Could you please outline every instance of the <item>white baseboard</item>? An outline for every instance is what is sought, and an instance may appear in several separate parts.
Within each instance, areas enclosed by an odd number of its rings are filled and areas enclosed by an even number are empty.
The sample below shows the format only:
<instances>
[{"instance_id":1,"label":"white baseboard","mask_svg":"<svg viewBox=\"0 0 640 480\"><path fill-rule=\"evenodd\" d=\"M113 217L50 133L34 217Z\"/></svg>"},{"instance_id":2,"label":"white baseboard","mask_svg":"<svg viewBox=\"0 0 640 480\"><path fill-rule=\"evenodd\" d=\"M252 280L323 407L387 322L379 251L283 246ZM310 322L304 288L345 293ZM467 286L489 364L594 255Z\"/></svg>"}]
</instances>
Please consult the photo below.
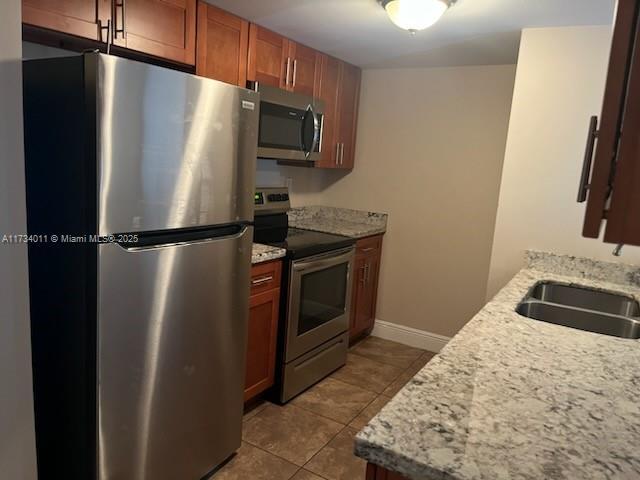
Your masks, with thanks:
<instances>
[{"instance_id":1,"label":"white baseboard","mask_svg":"<svg viewBox=\"0 0 640 480\"><path fill-rule=\"evenodd\" d=\"M440 335L409 327L395 324L377 319L371 335L384 339L390 340L410 346L427 350L433 352L439 352L449 341L450 337Z\"/></svg>"}]
</instances>

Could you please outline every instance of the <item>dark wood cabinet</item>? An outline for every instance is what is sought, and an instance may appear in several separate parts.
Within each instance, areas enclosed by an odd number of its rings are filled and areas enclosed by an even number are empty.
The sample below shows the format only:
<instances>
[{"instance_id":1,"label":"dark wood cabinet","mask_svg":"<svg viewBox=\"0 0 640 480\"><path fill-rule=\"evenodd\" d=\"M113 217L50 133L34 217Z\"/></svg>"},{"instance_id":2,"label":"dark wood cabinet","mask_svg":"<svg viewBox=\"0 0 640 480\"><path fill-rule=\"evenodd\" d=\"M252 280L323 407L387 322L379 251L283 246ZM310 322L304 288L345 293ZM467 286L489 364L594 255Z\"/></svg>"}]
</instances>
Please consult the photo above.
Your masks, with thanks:
<instances>
[{"instance_id":1,"label":"dark wood cabinet","mask_svg":"<svg viewBox=\"0 0 640 480\"><path fill-rule=\"evenodd\" d=\"M356 245L355 271L353 276L350 333L350 341L355 340L371 332L375 322L382 242L382 235L360 239Z\"/></svg>"},{"instance_id":2,"label":"dark wood cabinet","mask_svg":"<svg viewBox=\"0 0 640 480\"><path fill-rule=\"evenodd\" d=\"M339 109L337 140L341 145L340 162L340 168L348 169L352 169L354 165L357 119L359 101L361 77L361 70L357 67L343 62L341 72L338 103Z\"/></svg>"},{"instance_id":3,"label":"dark wood cabinet","mask_svg":"<svg viewBox=\"0 0 640 480\"><path fill-rule=\"evenodd\" d=\"M397 473L384 469L384 468L368 462L367 467L365 480L407 480L407 478Z\"/></svg>"},{"instance_id":4,"label":"dark wood cabinet","mask_svg":"<svg viewBox=\"0 0 640 480\"><path fill-rule=\"evenodd\" d=\"M43 28L97 41L107 42L108 38L108 22L111 16L111 0L22 0L22 19L25 24ZM101 29L102 25L106 28Z\"/></svg>"},{"instance_id":5,"label":"dark wood cabinet","mask_svg":"<svg viewBox=\"0 0 640 480\"><path fill-rule=\"evenodd\" d=\"M274 384L276 355L277 331L279 312L281 269L281 261L276 261L253 266L252 272L248 329L246 366L244 400L248 401L270 387Z\"/></svg>"},{"instance_id":6,"label":"dark wood cabinet","mask_svg":"<svg viewBox=\"0 0 640 480\"><path fill-rule=\"evenodd\" d=\"M210 5L201 0L198 3L197 51L196 74L243 87L246 87L247 74L249 23L242 19Z\"/></svg>"},{"instance_id":7,"label":"dark wood cabinet","mask_svg":"<svg viewBox=\"0 0 640 480\"><path fill-rule=\"evenodd\" d=\"M165 59L191 65L195 65L196 29L196 0L120 0L115 3L114 14L112 19L114 43L126 48Z\"/></svg>"},{"instance_id":8,"label":"dark wood cabinet","mask_svg":"<svg viewBox=\"0 0 640 480\"><path fill-rule=\"evenodd\" d=\"M315 165L321 168L344 169L350 169L354 167L356 133L361 77L361 70L357 67L328 56L323 56L321 66L319 96L325 103L325 110L323 130L323 154L321 160Z\"/></svg>"},{"instance_id":9,"label":"dark wood cabinet","mask_svg":"<svg viewBox=\"0 0 640 480\"><path fill-rule=\"evenodd\" d=\"M292 41L280 35L252 23L250 27L249 43L248 80L257 82L294 92L313 96L317 94L317 89L321 57L318 51Z\"/></svg>"},{"instance_id":10,"label":"dark wood cabinet","mask_svg":"<svg viewBox=\"0 0 640 480\"><path fill-rule=\"evenodd\" d=\"M620 0L616 17L603 105L598 132L595 120L591 123L578 201L587 201L583 233L584 237L599 238L603 224L605 224L604 241L610 243L640 245L640 28L639 24L640 0ZM594 142L596 145L591 176L591 157Z\"/></svg>"},{"instance_id":11,"label":"dark wood cabinet","mask_svg":"<svg viewBox=\"0 0 640 480\"><path fill-rule=\"evenodd\" d=\"M292 65L289 55L289 41L284 37L259 26L251 23L249 33L248 66L248 80L279 88L285 89L288 85L288 78L290 77Z\"/></svg>"},{"instance_id":12,"label":"dark wood cabinet","mask_svg":"<svg viewBox=\"0 0 640 480\"><path fill-rule=\"evenodd\" d=\"M196 0L23 0L23 23L29 25L104 43L112 42L113 45L174 62L195 66L196 22Z\"/></svg>"},{"instance_id":13,"label":"dark wood cabinet","mask_svg":"<svg viewBox=\"0 0 640 480\"><path fill-rule=\"evenodd\" d=\"M288 89L296 93L304 94L310 96L317 96L319 82L321 55L316 51L303 45L289 41L289 57L291 60L291 74Z\"/></svg>"}]
</instances>

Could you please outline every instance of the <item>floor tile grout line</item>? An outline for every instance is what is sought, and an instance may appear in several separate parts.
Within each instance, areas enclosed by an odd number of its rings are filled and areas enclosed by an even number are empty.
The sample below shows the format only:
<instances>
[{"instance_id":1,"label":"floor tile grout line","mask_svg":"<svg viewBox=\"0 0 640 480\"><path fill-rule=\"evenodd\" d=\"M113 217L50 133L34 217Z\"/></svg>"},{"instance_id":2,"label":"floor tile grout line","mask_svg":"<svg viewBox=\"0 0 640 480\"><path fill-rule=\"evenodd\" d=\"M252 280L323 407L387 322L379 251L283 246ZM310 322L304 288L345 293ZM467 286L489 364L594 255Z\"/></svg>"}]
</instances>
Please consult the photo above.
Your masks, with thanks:
<instances>
[{"instance_id":1,"label":"floor tile grout line","mask_svg":"<svg viewBox=\"0 0 640 480\"><path fill-rule=\"evenodd\" d=\"M302 468L303 468L307 465L330 444L337 436L349 427L347 426L346 426L338 432L321 448L304 464ZM317 475L319 475L317 473L311 470L308 470ZM321 477L326 479L327 478L321 475L320 474Z\"/></svg>"},{"instance_id":2,"label":"floor tile grout line","mask_svg":"<svg viewBox=\"0 0 640 480\"><path fill-rule=\"evenodd\" d=\"M258 445L255 444L243 438L242 441L261 451L277 458L280 460L283 460L299 469L304 468L294 463L290 460L283 457L267 450Z\"/></svg>"},{"instance_id":3,"label":"floor tile grout line","mask_svg":"<svg viewBox=\"0 0 640 480\"><path fill-rule=\"evenodd\" d=\"M294 405L290 406L301 409L308 413L310 413L320 417L334 422L341 426L342 428L317 450L309 460L308 460L301 466L273 452L271 452L247 440L245 440L243 435L242 440L252 446L279 459L283 460L301 469L316 455L323 449L341 432L349 426L336 421L307 410L301 407ZM282 408L279 405L271 404L277 407Z\"/></svg>"},{"instance_id":4,"label":"floor tile grout line","mask_svg":"<svg viewBox=\"0 0 640 480\"><path fill-rule=\"evenodd\" d=\"M391 366L402 369L408 368L420 358L424 354L421 354L413 360L410 362L409 366L405 367L401 365L395 364L388 362L386 362L377 357L374 358L369 356L364 353L350 351L352 352L348 352L353 355L357 355L361 357L363 357L381 364Z\"/></svg>"}]
</instances>

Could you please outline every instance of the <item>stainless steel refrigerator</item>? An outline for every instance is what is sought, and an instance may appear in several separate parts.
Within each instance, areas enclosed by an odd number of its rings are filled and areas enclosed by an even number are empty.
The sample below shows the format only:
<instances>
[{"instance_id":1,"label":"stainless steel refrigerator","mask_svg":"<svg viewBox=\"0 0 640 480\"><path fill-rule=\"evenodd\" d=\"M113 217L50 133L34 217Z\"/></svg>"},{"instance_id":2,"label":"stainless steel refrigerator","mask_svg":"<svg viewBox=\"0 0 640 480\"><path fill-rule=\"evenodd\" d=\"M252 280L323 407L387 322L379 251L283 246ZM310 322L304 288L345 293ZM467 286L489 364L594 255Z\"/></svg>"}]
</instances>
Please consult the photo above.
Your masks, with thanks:
<instances>
[{"instance_id":1,"label":"stainless steel refrigerator","mask_svg":"<svg viewBox=\"0 0 640 480\"><path fill-rule=\"evenodd\" d=\"M24 111L34 383L39 478L122 480L198 480L208 475L240 446L243 394L259 100L257 93L185 73L95 53L72 57L24 62Z\"/></svg>"}]
</instances>

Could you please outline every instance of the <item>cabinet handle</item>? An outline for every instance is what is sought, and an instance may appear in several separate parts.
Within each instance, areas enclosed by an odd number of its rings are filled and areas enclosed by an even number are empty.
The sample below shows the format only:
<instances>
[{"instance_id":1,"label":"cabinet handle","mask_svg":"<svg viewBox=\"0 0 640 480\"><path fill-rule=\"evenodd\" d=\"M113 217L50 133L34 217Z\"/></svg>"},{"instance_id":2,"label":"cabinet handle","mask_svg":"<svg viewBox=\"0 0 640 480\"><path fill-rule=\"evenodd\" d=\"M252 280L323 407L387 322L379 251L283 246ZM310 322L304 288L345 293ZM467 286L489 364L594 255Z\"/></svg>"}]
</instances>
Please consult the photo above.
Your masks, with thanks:
<instances>
[{"instance_id":1,"label":"cabinet handle","mask_svg":"<svg viewBox=\"0 0 640 480\"><path fill-rule=\"evenodd\" d=\"M366 269L367 265L365 264L359 269L362 270L362 276L360 280L360 281L362 284L366 284Z\"/></svg>"},{"instance_id":2,"label":"cabinet handle","mask_svg":"<svg viewBox=\"0 0 640 480\"><path fill-rule=\"evenodd\" d=\"M370 265L368 262L365 266L365 283L369 283L370 275L369 277L370 269Z\"/></svg>"},{"instance_id":3,"label":"cabinet handle","mask_svg":"<svg viewBox=\"0 0 640 480\"><path fill-rule=\"evenodd\" d=\"M98 19L99 39L100 42L107 43L107 53L109 53L111 41L111 19L106 19L106 25L103 25L102 19ZM103 32L106 31L106 42L103 38Z\"/></svg>"},{"instance_id":4,"label":"cabinet handle","mask_svg":"<svg viewBox=\"0 0 640 480\"><path fill-rule=\"evenodd\" d=\"M292 86L294 89L296 85L297 71L297 60L296 58L293 62L293 71L292 82Z\"/></svg>"},{"instance_id":5,"label":"cabinet handle","mask_svg":"<svg viewBox=\"0 0 640 480\"><path fill-rule=\"evenodd\" d=\"M251 282L253 286L260 285L266 283L267 283L273 280L273 276L266 276L268 277L264 277L256 279Z\"/></svg>"},{"instance_id":6,"label":"cabinet handle","mask_svg":"<svg viewBox=\"0 0 640 480\"><path fill-rule=\"evenodd\" d=\"M289 57L287 57L286 66L286 70L285 77L286 75L285 82L285 87L289 85L289 80L291 65L291 58Z\"/></svg>"},{"instance_id":7,"label":"cabinet handle","mask_svg":"<svg viewBox=\"0 0 640 480\"><path fill-rule=\"evenodd\" d=\"M591 188L589 183L591 171L592 159L594 151L595 142L598 137L598 132L597 128L598 124L598 116L592 116L590 120L587 142L583 163L577 199L578 204L586 201L587 197L587 191Z\"/></svg>"},{"instance_id":8,"label":"cabinet handle","mask_svg":"<svg viewBox=\"0 0 640 480\"><path fill-rule=\"evenodd\" d=\"M375 248L373 247L367 247L369 248L365 248L361 251L364 253L365 253L375 250Z\"/></svg>"},{"instance_id":9,"label":"cabinet handle","mask_svg":"<svg viewBox=\"0 0 640 480\"><path fill-rule=\"evenodd\" d=\"M118 34L121 33L123 39L126 39L126 27L125 29L126 21L126 0L112 0L112 16L114 24L113 33L113 38L116 39L118 38ZM120 8L122 13L122 28L118 28L117 13L117 8Z\"/></svg>"},{"instance_id":10,"label":"cabinet handle","mask_svg":"<svg viewBox=\"0 0 640 480\"><path fill-rule=\"evenodd\" d=\"M340 143L340 165L343 165L344 163L344 143Z\"/></svg>"},{"instance_id":11,"label":"cabinet handle","mask_svg":"<svg viewBox=\"0 0 640 480\"><path fill-rule=\"evenodd\" d=\"M340 143L337 143L336 146L336 152L335 163L336 165L340 165Z\"/></svg>"}]
</instances>

